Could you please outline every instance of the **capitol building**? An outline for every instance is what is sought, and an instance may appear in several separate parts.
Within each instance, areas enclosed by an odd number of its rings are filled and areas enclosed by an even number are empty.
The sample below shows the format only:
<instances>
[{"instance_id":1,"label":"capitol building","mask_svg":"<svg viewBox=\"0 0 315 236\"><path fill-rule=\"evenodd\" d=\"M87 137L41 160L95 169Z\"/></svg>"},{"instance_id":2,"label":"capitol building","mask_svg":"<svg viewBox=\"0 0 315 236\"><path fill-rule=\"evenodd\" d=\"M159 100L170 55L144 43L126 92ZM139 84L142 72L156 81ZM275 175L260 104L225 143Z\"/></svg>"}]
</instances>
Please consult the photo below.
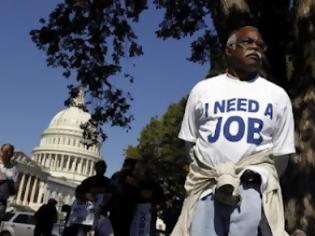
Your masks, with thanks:
<instances>
[{"instance_id":1,"label":"capitol building","mask_svg":"<svg viewBox=\"0 0 315 236\"><path fill-rule=\"evenodd\" d=\"M9 199L9 206L14 209L31 210L36 210L50 198L55 198L60 206L67 204L71 205L74 199L74 191L77 185L84 179L90 176L94 175L94 163L101 159L100 152L101 142L88 148L81 143L83 130L79 126L90 119L91 115L79 108L84 104L84 95L80 93L71 106L61 111L53 117L47 128L42 134L38 146L34 148L30 157L21 151L16 151L13 158L16 163L19 174L19 189L17 195Z\"/></svg>"}]
</instances>

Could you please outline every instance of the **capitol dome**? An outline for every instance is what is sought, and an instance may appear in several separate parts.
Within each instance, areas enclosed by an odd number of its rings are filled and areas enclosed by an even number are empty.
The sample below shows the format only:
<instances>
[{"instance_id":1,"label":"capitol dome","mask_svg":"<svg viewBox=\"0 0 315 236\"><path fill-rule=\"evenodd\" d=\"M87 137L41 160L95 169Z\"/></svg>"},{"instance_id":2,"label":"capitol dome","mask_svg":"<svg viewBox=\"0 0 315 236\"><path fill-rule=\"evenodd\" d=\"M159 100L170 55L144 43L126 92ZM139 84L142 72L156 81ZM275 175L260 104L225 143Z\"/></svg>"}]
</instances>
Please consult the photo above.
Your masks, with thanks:
<instances>
[{"instance_id":1,"label":"capitol dome","mask_svg":"<svg viewBox=\"0 0 315 236\"><path fill-rule=\"evenodd\" d=\"M85 178L94 174L94 163L101 159L100 153L101 143L99 143L88 148L82 144L82 138L83 130L79 127L89 120L91 116L88 112L83 111L80 107L84 104L84 96L81 92L78 97L73 102L71 106L61 111L55 115L49 124L48 128L42 134L39 146L34 148L32 154L32 158L42 167L54 177L62 178L66 181L70 181L78 185Z\"/></svg>"},{"instance_id":2,"label":"capitol dome","mask_svg":"<svg viewBox=\"0 0 315 236\"><path fill-rule=\"evenodd\" d=\"M49 125L48 128L53 129L67 129L80 130L80 125L83 123L87 122L91 117L92 116L88 113L83 111L84 110L72 106L67 109L61 111L54 116Z\"/></svg>"}]
</instances>

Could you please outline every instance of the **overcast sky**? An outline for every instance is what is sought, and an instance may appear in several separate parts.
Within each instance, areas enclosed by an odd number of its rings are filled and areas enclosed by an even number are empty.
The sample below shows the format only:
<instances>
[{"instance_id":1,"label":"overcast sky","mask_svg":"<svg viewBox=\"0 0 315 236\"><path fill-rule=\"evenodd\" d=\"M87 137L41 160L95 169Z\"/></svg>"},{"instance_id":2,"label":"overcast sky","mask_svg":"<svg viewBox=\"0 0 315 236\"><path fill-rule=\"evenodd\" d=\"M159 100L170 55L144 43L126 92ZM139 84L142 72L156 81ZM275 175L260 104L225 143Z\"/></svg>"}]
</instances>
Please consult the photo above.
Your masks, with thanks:
<instances>
[{"instance_id":1,"label":"overcast sky","mask_svg":"<svg viewBox=\"0 0 315 236\"><path fill-rule=\"evenodd\" d=\"M45 54L36 48L29 35L30 30L39 27L38 18L46 18L58 1L52 0L47 1L39 0L2 0L0 11L0 27L1 31L0 40L0 72L1 80L0 101L1 105L0 120L0 143L11 143L30 156L33 148L38 146L41 134L47 127L53 116L64 108L63 104L68 95L66 87L68 83L62 76L59 70L46 67ZM102 156L108 165L107 175L111 175L115 171L119 169L123 160L123 150L129 145L136 145L141 129L150 122L151 117L160 116L166 111L168 106L172 103L178 102L180 98L188 94L193 85L206 76L208 68L185 60L190 56L190 40L168 40L164 41L156 38L154 33L161 18L161 13L153 9L145 12L140 18L140 22L136 27L136 32L139 37L139 42L143 45L144 55L136 60L128 60L126 69L135 76L135 81L132 85L124 82L121 76L117 76L119 86L123 87L126 91L130 91L133 97L131 112L136 120L131 124L132 128L128 133L120 128L105 127L105 131L108 137L102 148ZM131 65L135 63L135 68Z\"/></svg>"}]
</instances>

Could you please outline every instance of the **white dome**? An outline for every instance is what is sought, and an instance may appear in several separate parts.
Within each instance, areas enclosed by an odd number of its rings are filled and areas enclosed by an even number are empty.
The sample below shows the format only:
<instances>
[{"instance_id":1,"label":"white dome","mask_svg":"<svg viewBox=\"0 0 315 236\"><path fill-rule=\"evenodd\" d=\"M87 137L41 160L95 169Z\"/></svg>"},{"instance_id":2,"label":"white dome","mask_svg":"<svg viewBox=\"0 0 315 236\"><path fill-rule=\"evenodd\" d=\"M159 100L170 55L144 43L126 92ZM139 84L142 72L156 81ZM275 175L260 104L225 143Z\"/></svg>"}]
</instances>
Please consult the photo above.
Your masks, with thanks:
<instances>
[{"instance_id":1,"label":"white dome","mask_svg":"<svg viewBox=\"0 0 315 236\"><path fill-rule=\"evenodd\" d=\"M48 129L73 129L77 130L80 129L80 125L87 122L91 117L91 115L87 112L83 111L83 110L76 107L70 107L68 108L63 110L55 115L51 121L48 127Z\"/></svg>"},{"instance_id":2,"label":"white dome","mask_svg":"<svg viewBox=\"0 0 315 236\"><path fill-rule=\"evenodd\" d=\"M100 153L101 143L98 143L88 148L82 144L82 138L83 131L80 126L85 123L91 118L90 114L77 107L77 105L84 105L82 97L69 107L61 111L55 115L49 124L48 128L43 133L39 145L33 149L32 156L33 160L40 166L45 168L53 177L60 178L65 178L66 181L70 181L78 184L87 177L93 175L94 171L94 163L101 159Z\"/></svg>"}]
</instances>

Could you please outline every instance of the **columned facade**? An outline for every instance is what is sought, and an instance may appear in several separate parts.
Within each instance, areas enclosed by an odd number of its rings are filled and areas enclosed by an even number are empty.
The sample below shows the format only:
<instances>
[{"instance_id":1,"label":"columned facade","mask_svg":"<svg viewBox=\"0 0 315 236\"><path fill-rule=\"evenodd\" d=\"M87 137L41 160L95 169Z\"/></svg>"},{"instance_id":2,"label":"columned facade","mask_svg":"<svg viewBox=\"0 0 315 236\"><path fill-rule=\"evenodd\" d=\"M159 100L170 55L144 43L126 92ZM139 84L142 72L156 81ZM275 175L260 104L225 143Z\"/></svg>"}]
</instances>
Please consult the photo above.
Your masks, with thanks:
<instances>
[{"instance_id":1,"label":"columned facade","mask_svg":"<svg viewBox=\"0 0 315 236\"><path fill-rule=\"evenodd\" d=\"M50 198L55 198L60 206L64 204L72 204L74 197L74 191L76 186L84 179L94 174L94 163L101 159L100 152L101 145L100 143L88 148L82 144L82 129L79 127L90 119L90 114L78 108L84 104L82 93L79 98L74 101L73 105L58 113L51 121L48 127L43 133L38 146L33 149L31 159L22 152L16 152L13 159L16 161L19 174L19 190L16 196L9 201L12 207L23 207L30 210L36 210Z\"/></svg>"}]
</instances>

